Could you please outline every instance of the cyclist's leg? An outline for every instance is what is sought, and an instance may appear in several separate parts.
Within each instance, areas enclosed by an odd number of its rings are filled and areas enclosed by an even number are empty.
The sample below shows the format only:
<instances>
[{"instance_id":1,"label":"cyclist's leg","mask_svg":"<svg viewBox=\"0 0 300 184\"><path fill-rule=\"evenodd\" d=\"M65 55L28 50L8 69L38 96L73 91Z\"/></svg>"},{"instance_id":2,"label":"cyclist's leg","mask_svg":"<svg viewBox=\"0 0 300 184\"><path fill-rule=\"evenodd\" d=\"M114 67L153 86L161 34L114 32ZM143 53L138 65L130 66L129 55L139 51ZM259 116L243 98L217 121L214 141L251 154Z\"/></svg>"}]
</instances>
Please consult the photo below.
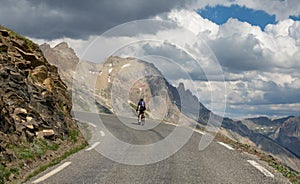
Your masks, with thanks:
<instances>
[{"instance_id":1,"label":"cyclist's leg","mask_svg":"<svg viewBox=\"0 0 300 184\"><path fill-rule=\"evenodd\" d=\"M139 110L138 119L138 124L142 123L141 122L141 112Z\"/></svg>"},{"instance_id":2,"label":"cyclist's leg","mask_svg":"<svg viewBox=\"0 0 300 184\"><path fill-rule=\"evenodd\" d=\"M145 115L144 110L141 115L141 124L144 125L145 123Z\"/></svg>"}]
</instances>

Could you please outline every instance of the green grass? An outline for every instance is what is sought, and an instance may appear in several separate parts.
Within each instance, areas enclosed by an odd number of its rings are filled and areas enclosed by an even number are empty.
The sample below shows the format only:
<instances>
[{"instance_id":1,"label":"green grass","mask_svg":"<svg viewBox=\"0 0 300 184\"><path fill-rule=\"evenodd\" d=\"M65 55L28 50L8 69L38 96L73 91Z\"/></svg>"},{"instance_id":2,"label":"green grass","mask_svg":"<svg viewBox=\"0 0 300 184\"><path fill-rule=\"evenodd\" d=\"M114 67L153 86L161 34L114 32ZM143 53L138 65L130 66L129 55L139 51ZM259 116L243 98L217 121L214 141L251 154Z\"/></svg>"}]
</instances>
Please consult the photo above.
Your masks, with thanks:
<instances>
[{"instance_id":1,"label":"green grass","mask_svg":"<svg viewBox=\"0 0 300 184\"><path fill-rule=\"evenodd\" d=\"M5 168L1 163L0 165L0 184L4 184L5 182L6 181L7 181L11 174L18 174L20 170L20 168L14 167L10 169Z\"/></svg>"},{"instance_id":2,"label":"green grass","mask_svg":"<svg viewBox=\"0 0 300 184\"><path fill-rule=\"evenodd\" d=\"M55 159L51 162L41 166L33 172L27 176L25 181L27 181L31 178L46 170L48 168L58 164L59 163L63 160L67 158L69 156L85 148L88 144L86 143L83 144L70 150L66 152L60 157Z\"/></svg>"},{"instance_id":3,"label":"green grass","mask_svg":"<svg viewBox=\"0 0 300 184\"><path fill-rule=\"evenodd\" d=\"M73 142L77 142L78 138L78 134L79 134L78 130L74 129L70 130L70 138Z\"/></svg>"},{"instance_id":4,"label":"green grass","mask_svg":"<svg viewBox=\"0 0 300 184\"><path fill-rule=\"evenodd\" d=\"M17 153L18 159L22 160L31 160L41 156L44 155L47 150L52 150L65 149L63 148L59 148L59 145L55 143L50 143L44 140L38 140L31 143L30 144L29 148L25 148L25 145L21 148L14 146L9 146ZM40 173L48 168L57 164L69 156L73 154L86 147L87 146L87 142L85 142L85 143L70 150L65 152L63 155L58 158L56 158L49 163L46 164L41 166L32 173L30 174L26 177L26 181L32 177ZM23 162L20 162L19 165L15 166L11 168L5 168L0 162L0 184L4 184L6 180L7 181L11 174L18 175L24 166ZM73 131L73 138L69 138L73 141L76 138L77 141L78 133L79 132Z\"/></svg>"},{"instance_id":5,"label":"green grass","mask_svg":"<svg viewBox=\"0 0 300 184\"><path fill-rule=\"evenodd\" d=\"M205 131L205 126L201 125L198 123L197 122L196 129L197 129L201 131Z\"/></svg>"},{"instance_id":6,"label":"green grass","mask_svg":"<svg viewBox=\"0 0 300 184\"><path fill-rule=\"evenodd\" d=\"M29 160L34 160L37 158L41 158L41 156L45 155L46 151L50 150L55 151L59 149L59 145L57 143L39 139L37 139L32 142L18 147L18 146L11 144L6 147L16 153L17 160L19 160L19 162L10 168L4 167L0 162L0 184L5 183L3 182L7 181L11 174L18 175L20 171L24 166L24 162L23 164L22 160L26 160L31 161Z\"/></svg>"},{"instance_id":7,"label":"green grass","mask_svg":"<svg viewBox=\"0 0 300 184\"><path fill-rule=\"evenodd\" d=\"M24 159L30 160L31 159L35 158L35 155L33 150L31 149L24 149L22 150L21 150L18 152L19 158Z\"/></svg>"},{"instance_id":8,"label":"green grass","mask_svg":"<svg viewBox=\"0 0 300 184\"><path fill-rule=\"evenodd\" d=\"M129 103L130 107L135 110L137 109L137 106L135 104L131 103Z\"/></svg>"},{"instance_id":9,"label":"green grass","mask_svg":"<svg viewBox=\"0 0 300 184\"><path fill-rule=\"evenodd\" d=\"M47 149L48 147L48 150L51 150L56 151L59 147L59 145L55 143L51 145L48 145Z\"/></svg>"},{"instance_id":10,"label":"green grass","mask_svg":"<svg viewBox=\"0 0 300 184\"><path fill-rule=\"evenodd\" d=\"M21 168L14 167L10 169L10 172L14 174L18 174L20 169Z\"/></svg>"},{"instance_id":11,"label":"green grass","mask_svg":"<svg viewBox=\"0 0 300 184\"><path fill-rule=\"evenodd\" d=\"M44 155L47 150L52 150L54 151L58 149L59 145L55 143L51 143L46 141L47 140L35 140L35 141L26 146L27 147L23 146L21 147L11 146L11 150L12 149L18 153L18 157L21 159L30 160L36 158L34 157L39 157L43 155Z\"/></svg>"},{"instance_id":12,"label":"green grass","mask_svg":"<svg viewBox=\"0 0 300 184\"><path fill-rule=\"evenodd\" d=\"M11 171L10 171L6 168L0 163L0 184L4 184L5 182L9 177L11 173Z\"/></svg>"}]
</instances>

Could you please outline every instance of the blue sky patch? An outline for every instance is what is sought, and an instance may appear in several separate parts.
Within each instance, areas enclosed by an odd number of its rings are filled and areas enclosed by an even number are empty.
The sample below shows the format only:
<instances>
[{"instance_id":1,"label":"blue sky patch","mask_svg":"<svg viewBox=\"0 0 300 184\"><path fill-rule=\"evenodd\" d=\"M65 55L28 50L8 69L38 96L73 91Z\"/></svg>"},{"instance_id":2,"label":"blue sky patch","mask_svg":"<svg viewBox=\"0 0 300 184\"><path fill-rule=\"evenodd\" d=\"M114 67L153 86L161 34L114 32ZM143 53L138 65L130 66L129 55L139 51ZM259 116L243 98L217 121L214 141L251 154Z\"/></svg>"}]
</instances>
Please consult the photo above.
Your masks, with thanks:
<instances>
[{"instance_id":1,"label":"blue sky patch","mask_svg":"<svg viewBox=\"0 0 300 184\"><path fill-rule=\"evenodd\" d=\"M202 16L202 17L210 20L215 23L219 25L224 24L230 18L235 18L243 22L247 22L251 24L252 25L259 26L263 31L267 24L274 24L276 23L276 19L275 15L270 15L264 11L251 9L237 5L233 5L229 7L222 6L218 5L219 6L212 7L208 6L204 8L206 9L201 9L197 10L197 13Z\"/></svg>"}]
</instances>

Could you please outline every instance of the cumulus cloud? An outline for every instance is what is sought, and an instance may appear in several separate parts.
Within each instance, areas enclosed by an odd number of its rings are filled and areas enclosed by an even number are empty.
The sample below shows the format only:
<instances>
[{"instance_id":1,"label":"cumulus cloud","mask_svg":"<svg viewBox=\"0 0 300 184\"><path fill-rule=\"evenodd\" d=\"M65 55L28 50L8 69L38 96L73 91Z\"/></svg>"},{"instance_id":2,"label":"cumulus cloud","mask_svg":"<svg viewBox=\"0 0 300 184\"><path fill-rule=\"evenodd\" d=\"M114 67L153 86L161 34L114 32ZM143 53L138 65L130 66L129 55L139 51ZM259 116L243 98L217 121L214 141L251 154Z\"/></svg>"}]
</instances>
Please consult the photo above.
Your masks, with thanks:
<instances>
[{"instance_id":1,"label":"cumulus cloud","mask_svg":"<svg viewBox=\"0 0 300 184\"><path fill-rule=\"evenodd\" d=\"M198 60L200 57L202 67L212 75L215 67L209 63L215 59L212 55L208 56L209 50L204 46L207 44L218 60L224 72L225 82L227 89L227 115L233 117L261 115L281 116L286 115L299 115L300 99L300 72L299 74L300 64L299 60L300 56L300 22L288 19L288 15L296 14L297 6L291 7L290 12L280 7L281 12L276 10L275 7L288 2L287 6L293 5L294 1L225 1L217 1L201 2L199 6L214 5L221 4L229 6L234 3L257 9L263 9L272 14L276 14L279 21L274 25L267 25L264 31L257 27L234 19L230 19L224 24L220 26L208 20L203 18L194 11L186 10L172 10L169 12L157 15L155 19L172 21L179 26L171 27L164 27L154 26L154 24L148 25L147 29L142 29L137 26L131 34L122 35L114 34L107 36L102 36L97 39L103 44L97 45L91 49L95 55L87 59L102 61L106 58L99 58L97 54L100 52L104 53L112 48L117 49L129 43L142 40L153 39L162 41L158 44L142 44L134 46L134 44L127 45L125 49L119 50L119 55L131 56L159 55L172 60L185 61L187 65L186 69L195 81L198 91L192 91L198 94L200 101L210 108L212 103L218 103L218 97L213 102L211 99L211 92L217 93L221 101L224 94L222 78L210 76L208 81L204 80L203 72L199 71L194 72L192 67L188 63L189 59L179 51L181 49L175 45L182 45L186 50L198 55ZM69 40L76 48L78 53L83 53L84 48L96 38L91 35L87 41L74 42L78 39ZM183 78L181 73L170 73L170 79L174 80L173 83L185 82L187 78ZM200 42L197 42L188 36L187 29L198 38ZM163 41L168 39L169 43ZM187 85L187 88L192 87Z\"/></svg>"},{"instance_id":2,"label":"cumulus cloud","mask_svg":"<svg viewBox=\"0 0 300 184\"><path fill-rule=\"evenodd\" d=\"M299 87L299 59L300 48L298 42L300 29L298 29L299 22L289 19L280 21L275 25L268 25L264 32L258 27L234 19L229 19L225 24L218 26L204 19L193 12L182 10L180 11L174 10L168 18L182 26L192 30L195 33L201 36L208 44L218 59L223 68L228 92L227 96L228 104L228 115L237 116L242 114L247 115L247 113L255 115L259 114L259 110L253 109L249 107L254 107L269 106L263 112L268 115L273 114L283 114L279 108L270 108L273 106L282 107L294 104L300 104ZM200 93L204 102L209 104L209 94L204 89L209 90L208 85L199 85L202 89ZM192 26L186 17L197 22L197 26ZM295 108L286 114L300 114ZM219 95L223 95L221 90Z\"/></svg>"}]
</instances>

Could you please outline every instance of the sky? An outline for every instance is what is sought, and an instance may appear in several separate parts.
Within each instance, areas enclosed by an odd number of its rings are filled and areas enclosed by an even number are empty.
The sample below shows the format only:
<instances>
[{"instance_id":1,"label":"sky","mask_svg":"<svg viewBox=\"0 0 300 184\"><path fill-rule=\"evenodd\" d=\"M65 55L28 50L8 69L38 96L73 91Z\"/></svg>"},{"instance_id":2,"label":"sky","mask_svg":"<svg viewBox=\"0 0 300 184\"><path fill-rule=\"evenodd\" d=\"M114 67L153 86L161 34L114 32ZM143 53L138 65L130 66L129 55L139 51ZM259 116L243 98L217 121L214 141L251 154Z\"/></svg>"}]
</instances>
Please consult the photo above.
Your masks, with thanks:
<instances>
[{"instance_id":1,"label":"sky","mask_svg":"<svg viewBox=\"0 0 300 184\"><path fill-rule=\"evenodd\" d=\"M104 0L100 1L94 0L81 1L77 0L70 1L52 0L1 0L0 13L0 24L9 28L31 39L40 44L46 42L54 45L64 40L75 50L79 57L83 56L85 50L96 38L101 44L97 45L97 49L105 52L124 44L139 40L143 41L121 49L119 53L130 56L155 55L184 63L188 72L193 80L199 100L209 108L213 105L222 107L222 96L226 96L226 116L238 118L262 116L279 117L291 115L300 116L300 5L298 0L188 0L154 0L150 1L138 0ZM196 54L201 61L204 72L200 69L195 71L191 57L180 49L180 44L186 50ZM169 76L174 84L188 81L176 72ZM131 22L138 20L150 19L161 21L169 21L172 25L161 25L144 21ZM213 72L216 67L214 61L218 62L222 70L223 80ZM148 41L152 39L167 40L163 42ZM135 27L129 31L125 29L126 25ZM212 92L218 96L212 101L211 97ZM202 41L195 42L191 35ZM204 73L210 73L209 77L202 77ZM224 83L226 87L226 93L224 93ZM123 27L123 32L117 32ZM187 88L192 87L187 83Z\"/></svg>"},{"instance_id":2,"label":"sky","mask_svg":"<svg viewBox=\"0 0 300 184\"><path fill-rule=\"evenodd\" d=\"M271 15L261 10L256 10L242 6L236 5L232 5L228 7L220 5L216 5L218 6L211 7L209 6L203 9L199 9L197 12L204 18L208 19L213 22L219 25L223 24L227 22L229 18L234 18L240 20L238 21L246 22L250 23L252 25L259 26L263 31L265 27L265 26L269 24L273 24L276 23L275 15Z\"/></svg>"}]
</instances>

